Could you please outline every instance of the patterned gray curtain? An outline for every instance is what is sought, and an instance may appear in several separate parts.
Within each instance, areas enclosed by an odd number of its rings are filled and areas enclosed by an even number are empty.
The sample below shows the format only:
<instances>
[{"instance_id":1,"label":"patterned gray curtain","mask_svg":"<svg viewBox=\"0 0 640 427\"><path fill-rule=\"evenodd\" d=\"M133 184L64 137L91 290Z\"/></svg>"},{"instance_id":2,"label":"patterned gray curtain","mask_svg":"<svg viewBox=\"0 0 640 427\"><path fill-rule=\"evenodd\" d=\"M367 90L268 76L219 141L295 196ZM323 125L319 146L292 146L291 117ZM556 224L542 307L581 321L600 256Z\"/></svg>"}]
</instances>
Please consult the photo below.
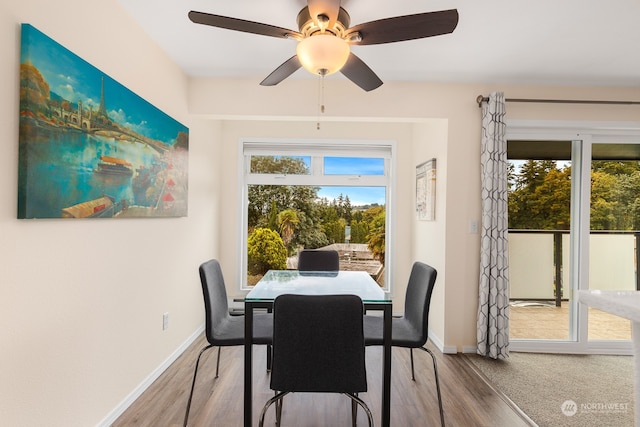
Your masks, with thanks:
<instances>
[{"instance_id":1,"label":"patterned gray curtain","mask_svg":"<svg viewBox=\"0 0 640 427\"><path fill-rule=\"evenodd\" d=\"M477 321L477 354L497 359L503 359L509 356L509 287L508 264L508 232L507 171L507 144L505 136L506 127L504 122L505 108L504 93L494 92L489 96L489 101L482 104L482 138L481 161L482 210L481 227L481 249L478 314Z\"/></svg>"}]
</instances>

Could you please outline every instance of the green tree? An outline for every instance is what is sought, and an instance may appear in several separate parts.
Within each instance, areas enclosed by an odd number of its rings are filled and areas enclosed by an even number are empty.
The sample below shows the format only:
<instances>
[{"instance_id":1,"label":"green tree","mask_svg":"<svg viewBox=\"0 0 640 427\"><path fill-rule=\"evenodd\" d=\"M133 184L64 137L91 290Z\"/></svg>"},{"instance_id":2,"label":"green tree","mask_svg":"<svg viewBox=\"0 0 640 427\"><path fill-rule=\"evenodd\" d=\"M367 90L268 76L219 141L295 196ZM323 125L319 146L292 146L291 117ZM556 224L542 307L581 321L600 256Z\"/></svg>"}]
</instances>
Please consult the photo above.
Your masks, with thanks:
<instances>
[{"instance_id":1,"label":"green tree","mask_svg":"<svg viewBox=\"0 0 640 427\"><path fill-rule=\"evenodd\" d=\"M344 242L344 227L347 223L340 219L338 204L335 200L330 203L326 198L324 198L316 202L315 214L316 224L322 231L326 238L327 244Z\"/></svg>"},{"instance_id":2,"label":"green tree","mask_svg":"<svg viewBox=\"0 0 640 427\"><path fill-rule=\"evenodd\" d=\"M286 209L292 209L299 213L303 212L308 215L311 215L319 187L307 186L265 185L250 185L248 188L248 227L254 227L258 226L265 227L268 225L268 218L274 204L276 208L275 213L280 212Z\"/></svg>"},{"instance_id":3,"label":"green tree","mask_svg":"<svg viewBox=\"0 0 640 427\"><path fill-rule=\"evenodd\" d=\"M509 185L508 204L509 214L508 219L510 229L568 229L570 224L571 170L570 166L558 169L555 161L541 161L529 160L522 165L519 173L515 173L513 167L508 170Z\"/></svg>"},{"instance_id":4,"label":"green tree","mask_svg":"<svg viewBox=\"0 0 640 427\"><path fill-rule=\"evenodd\" d=\"M620 224L621 228L618 229L631 230L640 230L640 171L636 170L629 174L618 177L617 190L618 194L617 196L620 204L624 206L624 211L619 215L624 219L624 223ZM634 162L637 166L639 162Z\"/></svg>"},{"instance_id":5,"label":"green tree","mask_svg":"<svg viewBox=\"0 0 640 427\"><path fill-rule=\"evenodd\" d=\"M362 220L370 223L381 213L385 211L384 206L380 206L376 204L369 208L365 210L362 214Z\"/></svg>"},{"instance_id":6,"label":"green tree","mask_svg":"<svg viewBox=\"0 0 640 427\"><path fill-rule=\"evenodd\" d=\"M286 209L292 209L309 214L316 198L319 187L309 186L254 185L250 185L248 189L248 227L266 226L269 213L273 211L272 207L275 203L275 213L280 212ZM302 158L287 156L252 156L250 166L251 173L297 175L306 175L310 171Z\"/></svg>"},{"instance_id":7,"label":"green tree","mask_svg":"<svg viewBox=\"0 0 640 427\"><path fill-rule=\"evenodd\" d=\"M376 259L384 265L385 259L385 234L386 214L384 210L382 210L372 218L369 228L369 232L367 244L370 251Z\"/></svg>"},{"instance_id":8,"label":"green tree","mask_svg":"<svg viewBox=\"0 0 640 427\"><path fill-rule=\"evenodd\" d=\"M350 199L348 195L346 195L344 200L343 209L343 217L348 224L352 221L352 214L353 208L352 208Z\"/></svg>"},{"instance_id":9,"label":"green tree","mask_svg":"<svg viewBox=\"0 0 640 427\"><path fill-rule=\"evenodd\" d=\"M269 216L267 224L267 227L275 231L277 230L277 207L275 201L276 200L271 200L271 206L269 212Z\"/></svg>"},{"instance_id":10,"label":"green tree","mask_svg":"<svg viewBox=\"0 0 640 427\"><path fill-rule=\"evenodd\" d=\"M248 238L248 270L250 274L264 274L270 269L286 269L287 250L279 234L276 232L267 228L256 228Z\"/></svg>"},{"instance_id":11,"label":"green tree","mask_svg":"<svg viewBox=\"0 0 640 427\"><path fill-rule=\"evenodd\" d=\"M287 248L289 253L291 253L291 249L289 246L293 240L294 234L299 223L300 222L297 214L294 210L290 209L286 209L277 215L277 224L279 228L280 234L284 243Z\"/></svg>"},{"instance_id":12,"label":"green tree","mask_svg":"<svg viewBox=\"0 0 640 427\"><path fill-rule=\"evenodd\" d=\"M530 204L531 214L535 217L536 228L551 230L552 229L569 229L570 221L571 191L571 172L570 167L566 167L561 170L555 168L548 171L541 184L537 186L532 196L532 203Z\"/></svg>"},{"instance_id":13,"label":"green tree","mask_svg":"<svg viewBox=\"0 0 640 427\"><path fill-rule=\"evenodd\" d=\"M344 218L344 197L342 193L340 193L338 197L334 200L333 204L335 207L336 212L339 218Z\"/></svg>"},{"instance_id":14,"label":"green tree","mask_svg":"<svg viewBox=\"0 0 640 427\"><path fill-rule=\"evenodd\" d=\"M570 165L559 170L554 161L540 161L528 160L517 174L512 164L508 170L509 190L509 228L518 229L568 229L570 225L571 173ZM591 203L590 214L591 230L632 230L640 228L640 161L600 161L594 160L592 164L591 177Z\"/></svg>"},{"instance_id":15,"label":"green tree","mask_svg":"<svg viewBox=\"0 0 640 427\"><path fill-rule=\"evenodd\" d=\"M617 209L617 203L613 194L613 188L615 188L617 180L616 177L605 172L593 171L591 174L591 208L590 217L591 229L596 230L606 230L615 229L616 217L615 212Z\"/></svg>"},{"instance_id":16,"label":"green tree","mask_svg":"<svg viewBox=\"0 0 640 427\"><path fill-rule=\"evenodd\" d=\"M327 246L329 242L325 233L320 224L304 214L299 213L299 218L298 231L294 237L292 245L295 246L301 246L304 248L313 249Z\"/></svg>"},{"instance_id":17,"label":"green tree","mask_svg":"<svg viewBox=\"0 0 640 427\"><path fill-rule=\"evenodd\" d=\"M640 223L640 219L638 207L640 207L640 176L639 163L635 161L593 161L592 165L591 182L591 228L597 230L637 230Z\"/></svg>"},{"instance_id":18,"label":"green tree","mask_svg":"<svg viewBox=\"0 0 640 427\"><path fill-rule=\"evenodd\" d=\"M603 172L608 174L617 176L624 175L631 175L635 173L640 171L640 163L637 161L610 161L596 160L592 162L592 171Z\"/></svg>"},{"instance_id":19,"label":"green tree","mask_svg":"<svg viewBox=\"0 0 640 427\"><path fill-rule=\"evenodd\" d=\"M369 225L366 221L360 220L355 220L355 219L351 221L351 243L367 243L367 236L369 232Z\"/></svg>"},{"instance_id":20,"label":"green tree","mask_svg":"<svg viewBox=\"0 0 640 427\"><path fill-rule=\"evenodd\" d=\"M276 174L304 175L309 173L309 169L302 158L290 156L254 156L251 156L250 168L253 173Z\"/></svg>"},{"instance_id":21,"label":"green tree","mask_svg":"<svg viewBox=\"0 0 640 427\"><path fill-rule=\"evenodd\" d=\"M322 227L327 238L330 244L335 243L343 243L345 240L345 233L346 221L342 218L336 218L336 219L329 221L323 223Z\"/></svg>"}]
</instances>

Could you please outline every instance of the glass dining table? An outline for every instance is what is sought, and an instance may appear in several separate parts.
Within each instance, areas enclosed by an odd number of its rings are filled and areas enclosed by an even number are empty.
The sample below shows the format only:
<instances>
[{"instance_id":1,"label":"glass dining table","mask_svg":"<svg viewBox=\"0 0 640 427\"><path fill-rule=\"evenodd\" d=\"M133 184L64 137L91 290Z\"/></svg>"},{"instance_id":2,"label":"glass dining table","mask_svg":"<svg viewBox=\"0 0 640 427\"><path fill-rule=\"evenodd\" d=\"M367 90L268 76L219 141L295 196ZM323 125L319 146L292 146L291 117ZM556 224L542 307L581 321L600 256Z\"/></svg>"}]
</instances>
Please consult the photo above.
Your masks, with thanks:
<instances>
[{"instance_id":1,"label":"glass dining table","mask_svg":"<svg viewBox=\"0 0 640 427\"><path fill-rule=\"evenodd\" d=\"M269 270L264 276L244 298L245 312L244 386L244 427L252 426L253 401L252 380L253 311L257 308L271 309L276 297L283 294L323 295L348 294L358 295L362 300L366 310L383 311L384 320L383 343L381 425L386 427L390 426L391 354L391 334L392 302L390 298L368 273L361 271L317 272L301 272L297 270Z\"/></svg>"}]
</instances>

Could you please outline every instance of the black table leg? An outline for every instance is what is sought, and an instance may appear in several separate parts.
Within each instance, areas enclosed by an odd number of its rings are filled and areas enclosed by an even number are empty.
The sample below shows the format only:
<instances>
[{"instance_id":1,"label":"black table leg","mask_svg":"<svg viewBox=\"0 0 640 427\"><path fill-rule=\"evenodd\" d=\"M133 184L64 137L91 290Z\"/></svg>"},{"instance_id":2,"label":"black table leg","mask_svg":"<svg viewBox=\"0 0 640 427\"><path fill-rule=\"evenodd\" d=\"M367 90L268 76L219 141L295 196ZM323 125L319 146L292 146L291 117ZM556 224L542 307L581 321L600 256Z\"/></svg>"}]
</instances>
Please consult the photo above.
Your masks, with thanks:
<instances>
[{"instance_id":1,"label":"black table leg","mask_svg":"<svg viewBox=\"0 0 640 427\"><path fill-rule=\"evenodd\" d=\"M391 390L391 363L392 347L391 343L392 333L392 305L390 304L384 306L383 348L384 352L383 357L383 379L382 402L382 427L390 427L390 414L391 408L390 404Z\"/></svg>"},{"instance_id":2,"label":"black table leg","mask_svg":"<svg viewBox=\"0 0 640 427\"><path fill-rule=\"evenodd\" d=\"M244 427L251 427L252 423L252 341L253 337L252 335L253 329L252 325L253 321L253 304L245 301L245 327L244 372Z\"/></svg>"}]
</instances>

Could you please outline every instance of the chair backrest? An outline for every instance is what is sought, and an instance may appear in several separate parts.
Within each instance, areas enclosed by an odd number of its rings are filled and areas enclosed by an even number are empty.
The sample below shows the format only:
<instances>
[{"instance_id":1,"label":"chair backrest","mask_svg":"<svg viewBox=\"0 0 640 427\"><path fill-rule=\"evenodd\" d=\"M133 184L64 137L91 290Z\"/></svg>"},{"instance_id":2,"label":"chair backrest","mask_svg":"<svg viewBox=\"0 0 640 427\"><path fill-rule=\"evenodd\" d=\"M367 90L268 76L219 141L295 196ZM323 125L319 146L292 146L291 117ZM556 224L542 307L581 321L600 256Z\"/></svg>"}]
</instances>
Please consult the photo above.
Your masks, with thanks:
<instances>
[{"instance_id":1,"label":"chair backrest","mask_svg":"<svg viewBox=\"0 0 640 427\"><path fill-rule=\"evenodd\" d=\"M226 320L230 316L228 306L226 289L224 279L220 265L217 260L213 259L200 264L199 271L204 299L206 322L206 335L209 342L213 344L214 338L214 332L215 328Z\"/></svg>"},{"instance_id":2,"label":"chair backrest","mask_svg":"<svg viewBox=\"0 0 640 427\"><path fill-rule=\"evenodd\" d=\"M434 268L421 262L416 262L413 264L406 291L404 315L405 319L419 331L422 339L422 345L426 343L428 332L428 319L430 302L434 286L436 280L437 272Z\"/></svg>"},{"instance_id":3,"label":"chair backrest","mask_svg":"<svg viewBox=\"0 0 640 427\"><path fill-rule=\"evenodd\" d=\"M273 357L271 377L271 389L279 391L304 392L363 392L367 390L363 328L363 304L361 299L354 295L302 295L284 294L274 300L274 320Z\"/></svg>"},{"instance_id":4,"label":"chair backrest","mask_svg":"<svg viewBox=\"0 0 640 427\"><path fill-rule=\"evenodd\" d=\"M337 251L333 250L305 249L298 254L298 271L339 271L339 255Z\"/></svg>"}]
</instances>

